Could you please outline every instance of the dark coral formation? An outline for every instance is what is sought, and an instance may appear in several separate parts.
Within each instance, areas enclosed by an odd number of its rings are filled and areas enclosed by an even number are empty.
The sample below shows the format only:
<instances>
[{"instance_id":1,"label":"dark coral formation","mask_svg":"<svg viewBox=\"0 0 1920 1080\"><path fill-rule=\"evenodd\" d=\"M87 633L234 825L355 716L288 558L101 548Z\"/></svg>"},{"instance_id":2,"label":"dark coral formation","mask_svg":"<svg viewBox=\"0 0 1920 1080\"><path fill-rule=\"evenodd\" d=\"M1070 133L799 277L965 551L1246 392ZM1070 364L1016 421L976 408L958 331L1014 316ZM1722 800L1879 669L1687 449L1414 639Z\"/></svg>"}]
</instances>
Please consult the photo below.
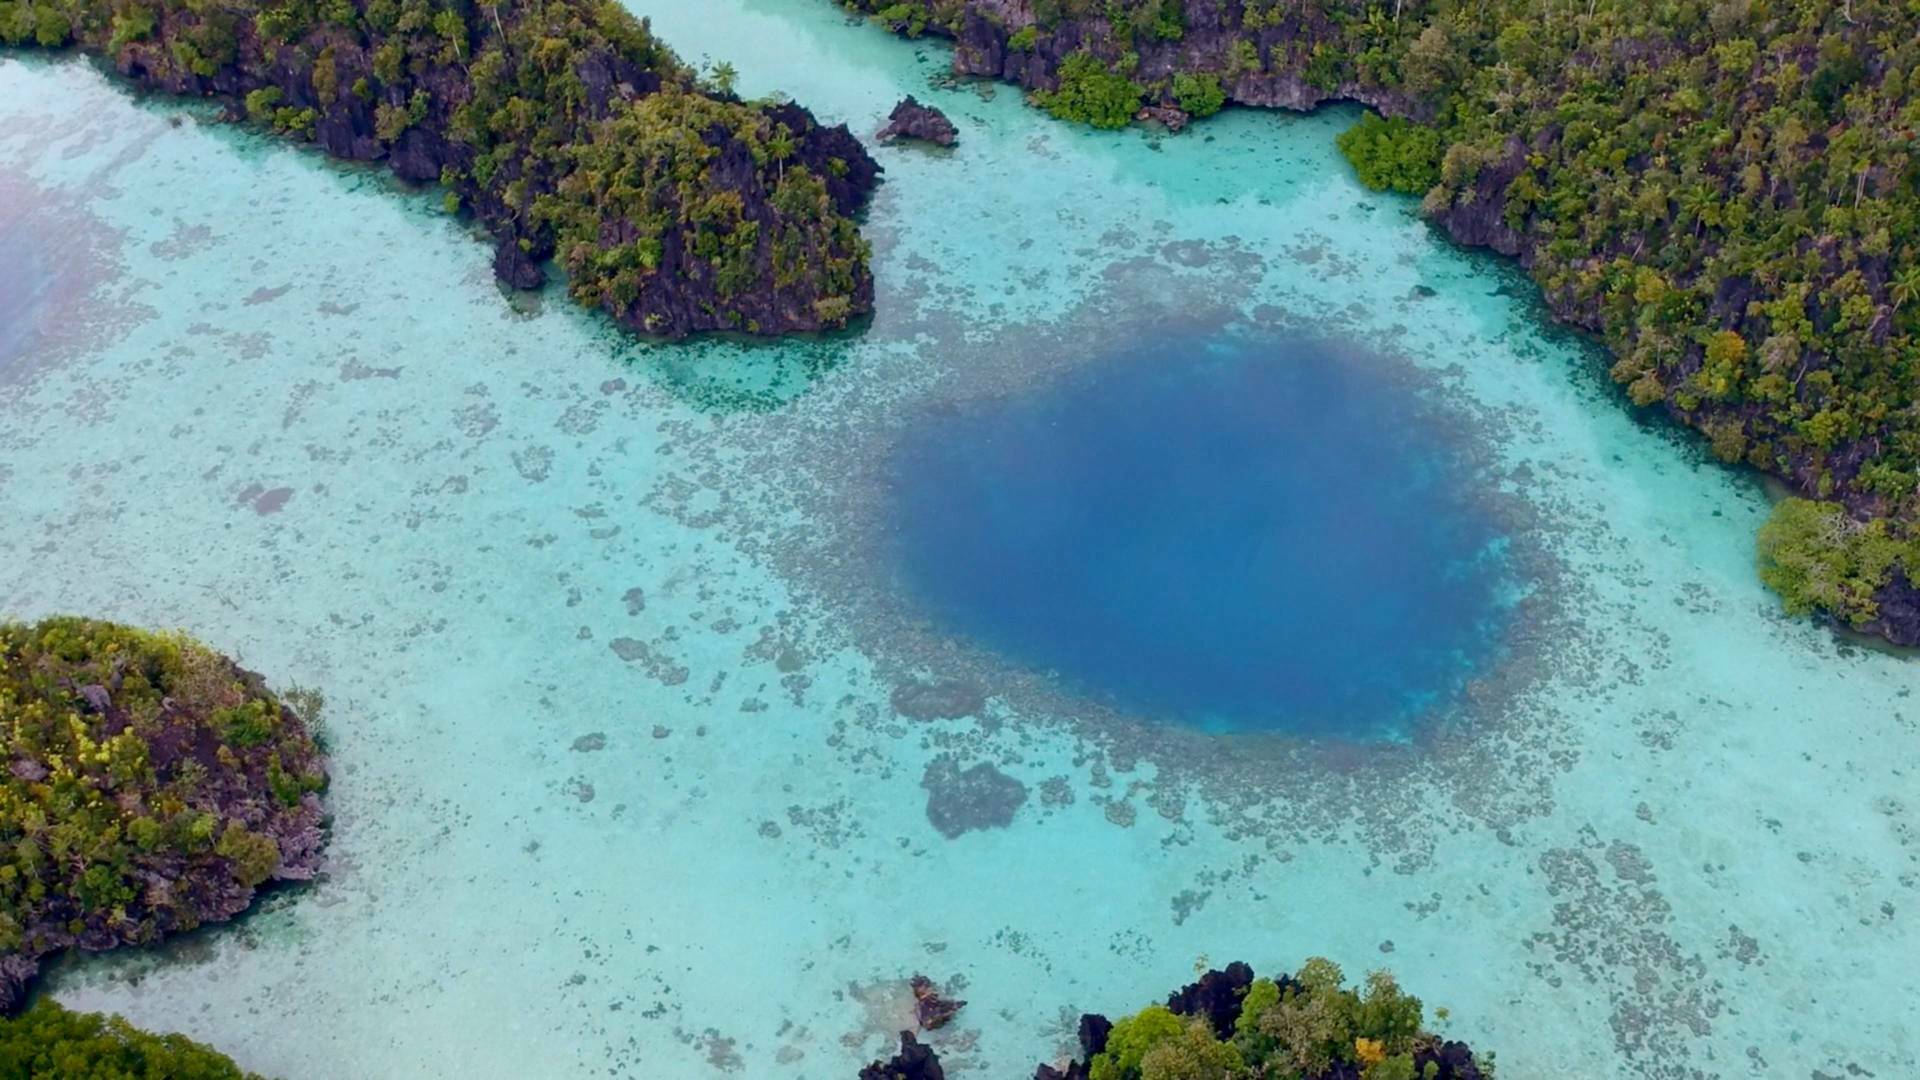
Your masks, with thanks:
<instances>
[{"instance_id":1,"label":"dark coral formation","mask_svg":"<svg viewBox=\"0 0 1920 1080\"><path fill-rule=\"evenodd\" d=\"M926 681L910 680L896 687L890 696L890 703L896 713L914 720L958 719L978 715L985 705L985 697L980 689L968 683L955 680Z\"/></svg>"},{"instance_id":2,"label":"dark coral formation","mask_svg":"<svg viewBox=\"0 0 1920 1080\"><path fill-rule=\"evenodd\" d=\"M671 338L705 330L770 334L840 327L873 307L868 248L852 218L877 182L879 168L845 126L823 127L800 105L742 103L723 87L706 87L649 29L615 4L581 0L541 0L482 8L440 0L200 4L186 0L54 3L43 0L0 0L0 44L81 45L142 87L217 100L290 138L309 140L342 160L384 162L400 179L446 186L450 203L471 210L496 236L495 273L508 285L528 289L544 281L543 261L558 256L576 300L603 308L628 330Z\"/></svg>"},{"instance_id":3,"label":"dark coral formation","mask_svg":"<svg viewBox=\"0 0 1920 1080\"><path fill-rule=\"evenodd\" d=\"M326 761L301 718L267 691L259 677L184 636L155 635L89 619L57 618L34 624L0 624L0 806L0 1012L15 1008L44 956L74 946L91 951L149 942L240 914L268 882L310 880L320 869L323 812L317 794L326 781Z\"/></svg>"},{"instance_id":4,"label":"dark coral formation","mask_svg":"<svg viewBox=\"0 0 1920 1080\"><path fill-rule=\"evenodd\" d=\"M945 1073L934 1050L929 1046L919 1043L912 1032L902 1031L900 1035L901 1049L890 1060L876 1061L863 1068L859 1074L859 1080L945 1080Z\"/></svg>"},{"instance_id":5,"label":"dark coral formation","mask_svg":"<svg viewBox=\"0 0 1920 1080\"><path fill-rule=\"evenodd\" d=\"M954 145L957 140L957 131L951 121L938 109L921 103L910 94L892 110L888 123L876 133L876 138L884 144L899 139L906 139L930 142L943 147Z\"/></svg>"},{"instance_id":6,"label":"dark coral formation","mask_svg":"<svg viewBox=\"0 0 1920 1080\"><path fill-rule=\"evenodd\" d=\"M1611 373L1637 405L1657 405L1706 436L1716 456L1778 475L1800 495L1833 501L1856 520L1920 521L1920 418L1910 386L1920 355L1920 176L1912 118L1920 86L1920 10L1896 0L1787 0L1686 8L1611 3L1561 13L1543 0L1508 0L1465 8L1352 0L1297 6L1262 0L1059 0L857 0L894 31L951 36L956 73L1013 81L1055 115L1108 127L1179 111L1199 118L1227 104L1307 110L1329 101L1358 101L1379 111L1341 144L1368 185L1425 195L1424 215L1455 241L1515 258L1534 276L1555 319L1600 334L1617 357ZM1889 565L1878 565L1860 589L1822 598L1814 606L1858 628L1900 640L1920 640L1920 616ZM1910 558L1902 581L1920 577Z\"/></svg>"},{"instance_id":7,"label":"dark coral formation","mask_svg":"<svg viewBox=\"0 0 1920 1080\"><path fill-rule=\"evenodd\" d=\"M1029 795L1023 783L984 762L962 769L952 755L942 754L927 765L921 784L929 793L926 811L928 820L945 838L954 839L969 831L1007 827Z\"/></svg>"}]
</instances>

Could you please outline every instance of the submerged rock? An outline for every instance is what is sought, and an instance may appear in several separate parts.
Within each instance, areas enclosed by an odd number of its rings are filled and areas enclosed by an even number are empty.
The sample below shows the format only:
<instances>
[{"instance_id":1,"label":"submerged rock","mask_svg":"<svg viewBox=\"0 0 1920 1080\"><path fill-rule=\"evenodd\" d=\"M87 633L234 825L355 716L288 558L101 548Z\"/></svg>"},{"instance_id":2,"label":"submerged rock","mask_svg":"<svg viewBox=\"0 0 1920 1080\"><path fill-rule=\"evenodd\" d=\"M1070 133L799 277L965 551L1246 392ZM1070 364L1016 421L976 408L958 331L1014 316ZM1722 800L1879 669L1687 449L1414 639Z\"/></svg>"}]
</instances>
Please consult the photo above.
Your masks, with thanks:
<instances>
[{"instance_id":1,"label":"submerged rock","mask_svg":"<svg viewBox=\"0 0 1920 1080\"><path fill-rule=\"evenodd\" d=\"M877 132L876 137L882 144L905 138L930 142L940 146L953 146L957 140L957 131L951 121L937 108L920 103L910 94L891 111L888 124Z\"/></svg>"},{"instance_id":2,"label":"submerged rock","mask_svg":"<svg viewBox=\"0 0 1920 1080\"><path fill-rule=\"evenodd\" d=\"M960 681L937 680L928 682L908 681L895 688L890 697L890 703L897 714L916 720L958 719L977 715L985 706L985 696L976 686Z\"/></svg>"}]
</instances>

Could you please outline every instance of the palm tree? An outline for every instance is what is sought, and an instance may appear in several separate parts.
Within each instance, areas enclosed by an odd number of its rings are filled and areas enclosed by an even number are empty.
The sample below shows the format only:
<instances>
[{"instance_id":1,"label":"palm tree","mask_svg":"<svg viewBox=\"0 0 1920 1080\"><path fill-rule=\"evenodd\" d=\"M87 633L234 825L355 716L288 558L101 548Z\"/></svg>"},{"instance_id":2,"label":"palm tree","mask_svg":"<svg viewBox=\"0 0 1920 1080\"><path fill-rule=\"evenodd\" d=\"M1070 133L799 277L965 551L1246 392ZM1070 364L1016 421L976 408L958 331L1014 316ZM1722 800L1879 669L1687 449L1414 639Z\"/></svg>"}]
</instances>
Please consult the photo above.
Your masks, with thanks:
<instances>
[{"instance_id":1,"label":"palm tree","mask_svg":"<svg viewBox=\"0 0 1920 1080\"><path fill-rule=\"evenodd\" d=\"M1912 302L1920 298L1920 266L1909 266L1897 272L1890 285L1889 295L1893 303L1893 308L1897 312L1903 304Z\"/></svg>"},{"instance_id":2,"label":"palm tree","mask_svg":"<svg viewBox=\"0 0 1920 1080\"><path fill-rule=\"evenodd\" d=\"M791 131L785 124L777 124L766 143L768 152L776 163L778 179L784 179L784 162L794 154L797 147Z\"/></svg>"}]
</instances>

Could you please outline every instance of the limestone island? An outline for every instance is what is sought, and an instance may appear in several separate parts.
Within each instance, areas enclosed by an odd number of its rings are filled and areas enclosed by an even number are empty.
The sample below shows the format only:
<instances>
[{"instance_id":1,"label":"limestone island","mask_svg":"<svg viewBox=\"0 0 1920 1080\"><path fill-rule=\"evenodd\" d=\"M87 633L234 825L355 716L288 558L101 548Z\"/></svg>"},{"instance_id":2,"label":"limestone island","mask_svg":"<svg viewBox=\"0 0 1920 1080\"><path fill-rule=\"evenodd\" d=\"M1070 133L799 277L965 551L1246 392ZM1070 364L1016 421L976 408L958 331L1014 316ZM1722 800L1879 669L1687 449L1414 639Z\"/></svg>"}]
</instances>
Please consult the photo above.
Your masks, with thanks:
<instances>
[{"instance_id":1,"label":"limestone island","mask_svg":"<svg viewBox=\"0 0 1920 1080\"><path fill-rule=\"evenodd\" d=\"M384 163L402 180L443 185L448 209L472 212L496 238L494 273L510 287L533 288L545 281L544 261L558 258L573 297L639 334L675 338L706 330L768 335L840 328L874 306L868 246L855 221L881 171L845 126L824 127L799 104L743 102L731 92L731 68L705 81L614 0L537 0L484 7L441 0L239 0L217 4L178 0L0 0L0 45L74 46L98 56L140 88L220 101L266 128L345 160Z\"/></svg>"},{"instance_id":2,"label":"limestone island","mask_svg":"<svg viewBox=\"0 0 1920 1080\"><path fill-rule=\"evenodd\" d=\"M265 688L261 678L185 635L152 633L89 619L58 617L31 624L0 623L0 852L0 1013L17 1011L43 958L69 947L99 952L125 945L142 945L239 915L270 882L308 880L320 870L326 758L302 718Z\"/></svg>"}]
</instances>

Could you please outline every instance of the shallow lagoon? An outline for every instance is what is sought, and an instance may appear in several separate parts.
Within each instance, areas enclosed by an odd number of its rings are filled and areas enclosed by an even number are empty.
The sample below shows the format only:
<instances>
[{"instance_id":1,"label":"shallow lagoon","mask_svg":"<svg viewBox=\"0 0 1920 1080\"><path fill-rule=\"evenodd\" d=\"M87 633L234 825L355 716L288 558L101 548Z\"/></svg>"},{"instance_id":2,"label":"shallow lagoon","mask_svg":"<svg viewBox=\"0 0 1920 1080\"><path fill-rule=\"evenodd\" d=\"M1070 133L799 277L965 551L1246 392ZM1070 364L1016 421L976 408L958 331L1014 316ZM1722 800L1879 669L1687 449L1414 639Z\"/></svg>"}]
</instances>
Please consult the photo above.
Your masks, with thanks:
<instances>
[{"instance_id":1,"label":"shallow lagoon","mask_svg":"<svg viewBox=\"0 0 1920 1080\"><path fill-rule=\"evenodd\" d=\"M1778 616L1749 566L1760 491L1623 411L1590 351L1539 326L1525 283L1436 241L1399 200L1360 192L1331 148L1346 115L1229 114L1174 141L1072 131L1022 108L1012 93L930 88L945 53L847 24L832 6L784 0L635 5L686 55L732 58L749 94L778 89L867 129L907 90L940 104L962 127L957 152L882 151L891 181L872 212L883 312L862 336L773 346L637 346L564 304L510 305L491 284L486 250L426 198L394 199L387 181L127 97L80 64L0 60L0 190L75 242L83 299L21 380L0 380L0 609L20 617L67 609L193 630L261 671L325 690L337 755L332 876L246 920L155 954L71 962L50 983L59 998L219 1043L251 1068L291 1078L479 1075L844 1077L887 1042L912 970L959 983L973 1004L938 1040L964 1076L1019 1076L1068 1037L1077 1009L1123 1010L1164 992L1202 956L1288 966L1317 951L1357 971L1386 962L1514 1077L1606 1076L1915 1074L1916 838L1914 668ZM928 617L894 575L889 464L927 420L1045 391L1172 327L1199 340L1230 333L1342 341L1450 410L1488 484L1474 511L1509 539L1516 598L1496 658L1405 739L1364 745L1271 732L1220 737L1091 698ZM925 814L943 762L991 765L1029 790L1010 824L938 832ZM914 720L927 685L972 715Z\"/></svg>"}]
</instances>

